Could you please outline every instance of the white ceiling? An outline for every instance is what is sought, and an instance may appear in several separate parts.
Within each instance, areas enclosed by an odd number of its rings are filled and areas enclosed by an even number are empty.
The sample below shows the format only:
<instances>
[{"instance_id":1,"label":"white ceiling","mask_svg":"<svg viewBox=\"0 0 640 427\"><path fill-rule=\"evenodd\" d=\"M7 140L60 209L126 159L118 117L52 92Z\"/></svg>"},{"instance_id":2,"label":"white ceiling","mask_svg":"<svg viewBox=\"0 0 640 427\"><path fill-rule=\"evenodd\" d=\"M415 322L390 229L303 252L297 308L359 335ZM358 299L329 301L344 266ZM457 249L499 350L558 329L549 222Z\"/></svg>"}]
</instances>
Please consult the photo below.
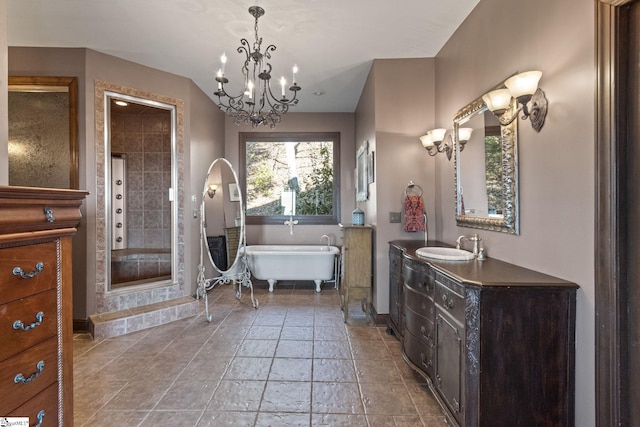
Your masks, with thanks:
<instances>
[{"instance_id":1,"label":"white ceiling","mask_svg":"<svg viewBox=\"0 0 640 427\"><path fill-rule=\"evenodd\" d=\"M299 105L293 111L306 112L354 112L373 59L433 57L480 0L402 0L397 3L390 0L7 0L8 46L69 47L84 47L189 78L211 97L215 89L215 74L220 66L219 57L224 51L229 59L225 74L231 81L240 79L240 69L243 59L236 51L242 37L252 43L254 18L248 13L248 7L255 4L264 8L266 13L259 21L259 34L263 39L263 47L274 43L278 49L272 54L273 77L278 80L282 74L289 80L292 64L299 66L297 82L302 88ZM313 92L324 92L320 97Z\"/></svg>"}]
</instances>

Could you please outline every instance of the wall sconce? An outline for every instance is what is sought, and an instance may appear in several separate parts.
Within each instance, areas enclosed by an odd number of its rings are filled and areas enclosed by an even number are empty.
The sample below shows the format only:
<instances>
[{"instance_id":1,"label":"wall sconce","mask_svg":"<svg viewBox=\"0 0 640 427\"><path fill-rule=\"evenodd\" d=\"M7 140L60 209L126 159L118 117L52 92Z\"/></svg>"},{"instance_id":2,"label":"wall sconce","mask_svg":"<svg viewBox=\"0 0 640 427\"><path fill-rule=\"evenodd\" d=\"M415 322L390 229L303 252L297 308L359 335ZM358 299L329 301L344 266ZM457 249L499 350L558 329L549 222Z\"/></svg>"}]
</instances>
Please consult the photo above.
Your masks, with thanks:
<instances>
[{"instance_id":1,"label":"wall sconce","mask_svg":"<svg viewBox=\"0 0 640 427\"><path fill-rule=\"evenodd\" d=\"M517 74L507 79L504 83L507 89L500 89L494 90L482 96L482 98L489 110L493 112L503 126L507 125L517 118L519 112L522 111L522 120L530 119L533 129L539 132L544 123L547 111L548 104L544 92L538 88L538 83L542 75L542 71L529 71L523 73ZM519 105L515 111L511 101L514 97Z\"/></svg>"},{"instance_id":2,"label":"wall sconce","mask_svg":"<svg viewBox=\"0 0 640 427\"><path fill-rule=\"evenodd\" d=\"M207 189L207 193L210 198L212 198L215 196L218 186L217 184L209 184Z\"/></svg>"},{"instance_id":3,"label":"wall sconce","mask_svg":"<svg viewBox=\"0 0 640 427\"><path fill-rule=\"evenodd\" d=\"M473 128L459 128L458 131L458 135L459 147L460 151L463 151L466 144L470 139L473 131Z\"/></svg>"},{"instance_id":4,"label":"wall sconce","mask_svg":"<svg viewBox=\"0 0 640 427\"><path fill-rule=\"evenodd\" d=\"M439 128L428 131L426 135L420 136L420 141L430 156L434 156L440 153L445 153L450 161L453 150L453 142L451 136L445 141L445 136L448 130L443 128Z\"/></svg>"}]
</instances>

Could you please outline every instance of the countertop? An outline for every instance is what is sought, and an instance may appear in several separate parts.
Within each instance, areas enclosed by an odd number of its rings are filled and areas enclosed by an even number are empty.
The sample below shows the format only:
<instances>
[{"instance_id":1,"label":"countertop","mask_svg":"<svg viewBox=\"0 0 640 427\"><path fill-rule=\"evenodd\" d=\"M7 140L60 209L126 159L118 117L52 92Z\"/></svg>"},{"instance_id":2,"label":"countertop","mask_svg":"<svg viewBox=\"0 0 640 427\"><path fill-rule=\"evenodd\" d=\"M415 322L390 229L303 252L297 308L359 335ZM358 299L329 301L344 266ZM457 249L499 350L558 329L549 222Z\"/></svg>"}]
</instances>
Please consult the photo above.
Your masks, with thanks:
<instances>
[{"instance_id":1,"label":"countertop","mask_svg":"<svg viewBox=\"0 0 640 427\"><path fill-rule=\"evenodd\" d=\"M487 287L550 287L567 287L578 288L577 284L546 274L488 257L482 261L477 260L465 261L449 261L419 257L414 253L418 249L425 246L422 240L395 240L388 243L403 251L405 256L411 259L431 265L435 269L460 281L468 284ZM429 241L427 246L447 247L453 246L436 241Z\"/></svg>"}]
</instances>

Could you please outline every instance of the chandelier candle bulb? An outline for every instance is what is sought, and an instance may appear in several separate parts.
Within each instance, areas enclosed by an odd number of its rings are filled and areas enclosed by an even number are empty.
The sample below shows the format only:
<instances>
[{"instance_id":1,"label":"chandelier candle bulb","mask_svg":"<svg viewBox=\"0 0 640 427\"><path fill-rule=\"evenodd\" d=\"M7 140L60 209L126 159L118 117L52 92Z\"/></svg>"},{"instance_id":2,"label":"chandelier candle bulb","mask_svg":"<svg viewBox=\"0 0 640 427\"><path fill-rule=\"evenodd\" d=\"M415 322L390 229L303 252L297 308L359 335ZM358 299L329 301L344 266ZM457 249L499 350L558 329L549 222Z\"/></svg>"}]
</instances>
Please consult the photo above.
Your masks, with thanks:
<instances>
[{"instance_id":1,"label":"chandelier candle bulb","mask_svg":"<svg viewBox=\"0 0 640 427\"><path fill-rule=\"evenodd\" d=\"M295 86L296 83L296 75L298 71L298 69L297 65L294 65L293 68L293 79L292 81Z\"/></svg>"},{"instance_id":2,"label":"chandelier candle bulb","mask_svg":"<svg viewBox=\"0 0 640 427\"><path fill-rule=\"evenodd\" d=\"M280 81L281 85L281 91L283 99L285 98L285 91L286 81L284 77L282 77Z\"/></svg>"},{"instance_id":3,"label":"chandelier candle bulb","mask_svg":"<svg viewBox=\"0 0 640 427\"><path fill-rule=\"evenodd\" d=\"M225 53L223 53L220 59L221 61L221 75L220 77L224 76L225 69L225 65L227 61L227 58Z\"/></svg>"}]
</instances>

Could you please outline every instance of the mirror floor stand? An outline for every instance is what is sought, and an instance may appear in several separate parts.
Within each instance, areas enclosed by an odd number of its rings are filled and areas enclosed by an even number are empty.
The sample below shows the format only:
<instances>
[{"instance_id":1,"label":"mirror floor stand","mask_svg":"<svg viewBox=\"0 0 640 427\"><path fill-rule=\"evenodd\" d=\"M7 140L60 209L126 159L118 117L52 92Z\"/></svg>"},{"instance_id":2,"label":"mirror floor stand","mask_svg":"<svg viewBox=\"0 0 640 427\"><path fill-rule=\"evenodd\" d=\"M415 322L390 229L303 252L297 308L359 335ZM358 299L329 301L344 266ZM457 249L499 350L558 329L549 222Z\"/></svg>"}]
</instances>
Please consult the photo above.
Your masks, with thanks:
<instances>
[{"instance_id":1,"label":"mirror floor stand","mask_svg":"<svg viewBox=\"0 0 640 427\"><path fill-rule=\"evenodd\" d=\"M212 317L209 312L208 297L208 292L217 285L222 284L228 284L232 282L237 285L236 298L240 299L242 295L242 286L246 287L250 289L250 294L253 307L257 309L260 304L254 295L250 272L246 262L245 255L239 256L237 267L217 277L207 279L205 276L205 268L202 262L202 256L201 259L197 281L198 287L196 295L197 298L204 297L206 320L211 323Z\"/></svg>"}]
</instances>

